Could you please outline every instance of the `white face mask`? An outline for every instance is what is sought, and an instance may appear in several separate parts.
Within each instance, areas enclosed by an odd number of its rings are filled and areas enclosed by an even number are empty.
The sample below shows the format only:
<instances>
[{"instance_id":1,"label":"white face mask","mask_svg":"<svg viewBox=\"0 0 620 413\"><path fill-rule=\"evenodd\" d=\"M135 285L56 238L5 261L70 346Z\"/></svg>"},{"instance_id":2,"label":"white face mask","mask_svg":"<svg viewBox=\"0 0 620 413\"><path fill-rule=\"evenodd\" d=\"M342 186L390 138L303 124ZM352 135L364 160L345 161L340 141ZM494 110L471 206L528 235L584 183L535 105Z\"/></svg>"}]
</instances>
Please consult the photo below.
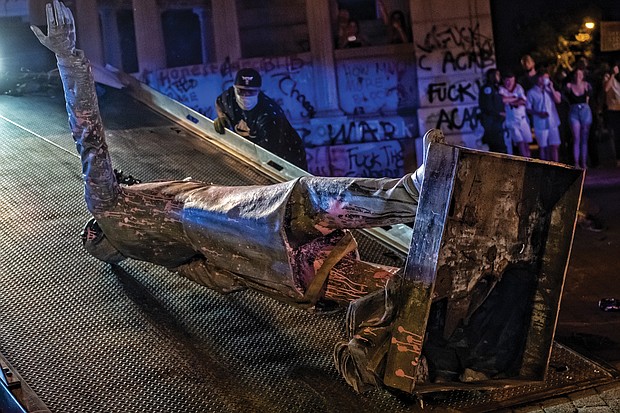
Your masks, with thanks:
<instances>
[{"instance_id":1,"label":"white face mask","mask_svg":"<svg viewBox=\"0 0 620 413\"><path fill-rule=\"evenodd\" d=\"M550 79L545 77L543 81L543 84L546 86L550 84Z\"/></svg>"},{"instance_id":2,"label":"white face mask","mask_svg":"<svg viewBox=\"0 0 620 413\"><path fill-rule=\"evenodd\" d=\"M251 110L257 105L258 101L258 94L257 94L253 96L242 96L238 93L236 89L235 90L235 95L236 101L242 110Z\"/></svg>"}]
</instances>

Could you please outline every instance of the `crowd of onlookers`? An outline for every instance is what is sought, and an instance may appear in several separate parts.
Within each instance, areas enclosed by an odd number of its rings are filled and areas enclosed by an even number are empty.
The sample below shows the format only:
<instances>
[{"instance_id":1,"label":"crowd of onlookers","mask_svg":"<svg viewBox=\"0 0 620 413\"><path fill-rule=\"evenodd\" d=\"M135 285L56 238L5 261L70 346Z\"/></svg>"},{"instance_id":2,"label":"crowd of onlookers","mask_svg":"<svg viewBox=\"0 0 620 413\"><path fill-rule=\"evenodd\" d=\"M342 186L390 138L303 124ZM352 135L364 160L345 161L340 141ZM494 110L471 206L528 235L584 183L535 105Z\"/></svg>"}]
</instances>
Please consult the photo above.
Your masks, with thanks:
<instances>
[{"instance_id":1,"label":"crowd of onlookers","mask_svg":"<svg viewBox=\"0 0 620 413\"><path fill-rule=\"evenodd\" d=\"M605 154L615 159L620 159L620 86L619 61L592 67L585 58L579 59L570 73L562 69L551 72L543 67L537 67L531 55L525 55L521 60L520 75L494 68L487 71L479 95L481 122L484 129L483 142L493 151L531 157L530 146L536 141L539 159L567 163L584 169L594 164L602 149L613 153ZM589 148L597 147L596 156L591 156ZM599 147L604 140L605 145Z\"/></svg>"}]
</instances>

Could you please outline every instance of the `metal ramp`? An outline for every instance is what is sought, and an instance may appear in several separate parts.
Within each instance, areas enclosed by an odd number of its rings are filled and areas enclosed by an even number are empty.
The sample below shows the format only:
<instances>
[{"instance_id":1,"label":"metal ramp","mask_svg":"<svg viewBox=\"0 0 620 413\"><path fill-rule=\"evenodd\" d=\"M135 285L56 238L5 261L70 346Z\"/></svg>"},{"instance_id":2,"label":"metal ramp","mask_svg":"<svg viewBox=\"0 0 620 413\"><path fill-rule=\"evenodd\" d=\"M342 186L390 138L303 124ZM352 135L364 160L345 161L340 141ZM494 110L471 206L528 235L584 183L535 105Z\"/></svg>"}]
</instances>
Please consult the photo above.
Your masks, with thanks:
<instances>
[{"instance_id":1,"label":"metal ramp","mask_svg":"<svg viewBox=\"0 0 620 413\"><path fill-rule=\"evenodd\" d=\"M129 260L113 267L90 257L82 247L78 234L89 217L85 206L78 158L68 130L63 96L0 96L0 351L52 412L407 412L421 409L416 399L394 395L379 389L358 396L337 373L332 360L333 345L344 338L343 313L317 316L290 307L250 291L223 296L148 263ZM182 112L179 124L156 113L124 92L110 89L99 99L114 167L145 181L191 177L207 182L231 185L268 184L278 180L278 174L251 159L197 135L190 125L197 122ZM610 371L555 343L549 373L546 382L486 392L450 392L424 395L426 410L490 411L613 381ZM390 265L402 265L404 256L398 243L388 247L390 235L380 241L370 234L358 233L363 259Z\"/></svg>"}]
</instances>

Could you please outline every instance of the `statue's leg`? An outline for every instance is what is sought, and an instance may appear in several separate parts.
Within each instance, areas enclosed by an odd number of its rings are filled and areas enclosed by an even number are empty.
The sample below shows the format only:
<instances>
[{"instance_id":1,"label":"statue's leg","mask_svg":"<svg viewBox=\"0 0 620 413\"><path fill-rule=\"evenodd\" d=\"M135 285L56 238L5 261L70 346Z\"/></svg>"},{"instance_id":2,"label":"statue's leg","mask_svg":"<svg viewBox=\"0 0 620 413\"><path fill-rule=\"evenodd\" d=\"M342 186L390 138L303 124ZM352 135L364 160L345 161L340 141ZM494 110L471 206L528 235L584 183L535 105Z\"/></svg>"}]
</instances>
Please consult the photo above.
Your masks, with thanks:
<instances>
[{"instance_id":1,"label":"statue's leg","mask_svg":"<svg viewBox=\"0 0 620 413\"><path fill-rule=\"evenodd\" d=\"M375 291L383 289L388 281L399 271L399 267L384 266L359 260L354 254L349 254L344 257L331 269L325 291L324 298L342 303L346 305L351 302L367 295Z\"/></svg>"},{"instance_id":2,"label":"statue's leg","mask_svg":"<svg viewBox=\"0 0 620 413\"><path fill-rule=\"evenodd\" d=\"M336 229L353 229L377 227L413 222L417 211L418 200L424 177L424 162L417 170L400 178L358 178L336 177L304 177L299 180L299 184L291 199L291 232L294 238L304 238L298 234L328 233ZM444 134L439 130L431 129L424 136L424 160L431 144L444 142Z\"/></svg>"},{"instance_id":3,"label":"statue's leg","mask_svg":"<svg viewBox=\"0 0 620 413\"><path fill-rule=\"evenodd\" d=\"M395 272L384 270L387 278L382 279L380 266L359 261L358 262L343 260L331 271L329 283L335 282L331 290L328 284L326 295L331 294L335 296L343 290L350 296L358 293L360 297L352 301L348 309L347 316L348 342L338 343L335 348L334 359L336 366L345 379L358 393L382 385L388 350L394 342L392 335L393 325L402 303L397 301L400 279ZM424 137L424 163L410 178L415 186L416 196L421 190L427 153L431 143L442 143L445 137L439 130L429 130ZM428 367L425 357L420 357L415 379L417 383L428 381ZM358 286L362 285L369 290L374 281L382 282L384 287L375 289L365 294ZM421 347L424 337L419 337L419 343L410 342L404 343L407 348L414 345ZM359 291L352 292L351 285L356 287ZM417 208L417 197L415 199Z\"/></svg>"},{"instance_id":4,"label":"statue's leg","mask_svg":"<svg viewBox=\"0 0 620 413\"><path fill-rule=\"evenodd\" d=\"M398 283L397 279L390 279L384 289L377 290L352 302L347 310L346 325L348 332L348 341L337 343L334 350L334 360L337 368L347 382L358 392L363 392L382 385L382 380L386 357L391 338L392 325L398 310L398 304L395 300ZM428 370L426 366L426 360L421 358L417 381L423 382L428 380Z\"/></svg>"}]
</instances>

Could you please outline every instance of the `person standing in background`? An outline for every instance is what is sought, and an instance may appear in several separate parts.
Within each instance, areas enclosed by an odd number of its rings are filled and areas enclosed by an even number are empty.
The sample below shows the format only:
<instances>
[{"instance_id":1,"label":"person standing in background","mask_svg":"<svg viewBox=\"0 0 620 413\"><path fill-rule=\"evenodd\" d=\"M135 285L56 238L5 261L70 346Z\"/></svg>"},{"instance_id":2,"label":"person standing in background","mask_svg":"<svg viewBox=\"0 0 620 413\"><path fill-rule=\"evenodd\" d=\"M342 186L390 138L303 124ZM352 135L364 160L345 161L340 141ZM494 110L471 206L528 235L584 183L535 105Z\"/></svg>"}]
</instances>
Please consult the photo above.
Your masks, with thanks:
<instances>
[{"instance_id":1,"label":"person standing in background","mask_svg":"<svg viewBox=\"0 0 620 413\"><path fill-rule=\"evenodd\" d=\"M502 153L507 153L507 149L504 137L504 130L503 128L505 116L504 106L501 95L499 93L500 73L498 69L492 68L485 73L485 81L481 89L479 96L479 106L481 123L484 129L484 134L482 138L482 142L488 145L490 151Z\"/></svg>"},{"instance_id":2,"label":"person standing in background","mask_svg":"<svg viewBox=\"0 0 620 413\"><path fill-rule=\"evenodd\" d=\"M514 74L510 73L505 75L503 85L498 89L505 106L506 117L505 126L511 141L517 147L520 156L527 157L531 157L529 145L532 141L531 129L526 110L527 99L523 87L517 83Z\"/></svg>"},{"instance_id":3,"label":"person standing in background","mask_svg":"<svg viewBox=\"0 0 620 413\"><path fill-rule=\"evenodd\" d=\"M344 8L340 8L336 2L335 8L337 12L335 19L335 28L333 32L334 40L334 47L338 48L340 41L346 34L348 25L350 18L350 13L348 9Z\"/></svg>"},{"instance_id":4,"label":"person standing in background","mask_svg":"<svg viewBox=\"0 0 620 413\"><path fill-rule=\"evenodd\" d=\"M592 113L589 102L592 91L591 85L584 79L585 73L583 69L577 68L573 73L571 81L566 84L565 91L565 97L570 105L569 114L569 120L571 128L573 140L572 144L574 165L583 169L587 169L588 151L588 139L591 125L593 120Z\"/></svg>"},{"instance_id":5,"label":"person standing in background","mask_svg":"<svg viewBox=\"0 0 620 413\"><path fill-rule=\"evenodd\" d=\"M603 78L603 88L605 95L605 112L607 127L613 131L616 154L616 159L620 159L620 66L620 62L616 62L609 73L606 73Z\"/></svg>"},{"instance_id":6,"label":"person standing in background","mask_svg":"<svg viewBox=\"0 0 620 413\"><path fill-rule=\"evenodd\" d=\"M383 21L386 26L388 33L388 43L393 44L408 43L412 42L412 33L404 13L400 10L395 10L388 14L384 2L379 0L378 5Z\"/></svg>"},{"instance_id":7,"label":"person standing in background","mask_svg":"<svg viewBox=\"0 0 620 413\"><path fill-rule=\"evenodd\" d=\"M289 122L281 108L276 102L261 91L262 79L260 75L255 69L245 68L238 71L235 78L234 85L217 97L215 104L218 118L214 121L214 129L221 134L225 134L225 127L228 127L238 134L278 156L307 171L306 153L301 138Z\"/></svg>"},{"instance_id":8,"label":"person standing in background","mask_svg":"<svg viewBox=\"0 0 620 413\"><path fill-rule=\"evenodd\" d=\"M540 150L540 159L559 162L559 153L558 149L561 142L559 129L560 119L556 107L561 101L561 94L553 88L553 84L547 72L540 72L537 77L536 85L527 92L527 110L532 116L535 134Z\"/></svg>"},{"instance_id":9,"label":"person standing in background","mask_svg":"<svg viewBox=\"0 0 620 413\"><path fill-rule=\"evenodd\" d=\"M523 71L521 75L518 79L518 83L522 86L525 92L529 91L533 87L536 85L536 75L537 75L535 62L531 55L524 55L521 59L521 64Z\"/></svg>"}]
</instances>

